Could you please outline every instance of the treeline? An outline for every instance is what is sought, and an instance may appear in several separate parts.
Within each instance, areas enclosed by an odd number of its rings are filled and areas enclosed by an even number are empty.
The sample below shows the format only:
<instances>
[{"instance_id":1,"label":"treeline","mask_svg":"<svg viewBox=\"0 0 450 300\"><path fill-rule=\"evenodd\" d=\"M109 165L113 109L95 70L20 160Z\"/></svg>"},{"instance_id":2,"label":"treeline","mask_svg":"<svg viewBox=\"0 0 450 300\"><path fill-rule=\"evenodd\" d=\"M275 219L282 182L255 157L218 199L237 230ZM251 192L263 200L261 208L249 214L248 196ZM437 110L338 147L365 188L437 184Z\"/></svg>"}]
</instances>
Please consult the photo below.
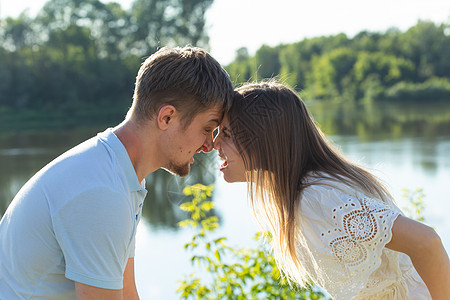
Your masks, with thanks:
<instances>
[{"instance_id":1,"label":"treeline","mask_svg":"<svg viewBox=\"0 0 450 300\"><path fill-rule=\"evenodd\" d=\"M13 111L17 116L30 111L49 112L76 113L83 111L94 114L94 111L115 110L123 112L125 107L130 105L137 71L145 58L159 48L166 45L172 46L189 44L203 46L208 45L208 39L205 29L205 13L214 0L135 0L127 11L117 3L105 3L98 0L52 0L47 2L34 18L23 12L19 17L0 20L0 113L6 121L8 112Z\"/></svg>"},{"instance_id":2,"label":"treeline","mask_svg":"<svg viewBox=\"0 0 450 300\"><path fill-rule=\"evenodd\" d=\"M79 119L92 120L100 114L110 116L116 113L122 118L131 101L136 73L143 60L160 47L191 44L206 48L209 43L205 27L205 13L214 0L135 0L129 9L125 10L117 3L105 3L98 0L53 0L48 2L34 18L24 13L18 17L0 20L0 127L16 122L20 125L23 119L42 125L44 114L49 122L74 115L73 124L77 124ZM297 43L273 47L263 46L251 57L244 47L238 51L234 62L226 68L236 83L276 76L297 89L305 99L330 99L361 100L450 99L450 38L448 25L439 25L429 22L419 22L405 33L394 29L381 33L362 32L350 39L344 33L334 36L306 39Z\"/></svg>"},{"instance_id":3,"label":"treeline","mask_svg":"<svg viewBox=\"0 0 450 300\"><path fill-rule=\"evenodd\" d=\"M308 39L295 43L273 47L261 46L254 56L249 56L247 49L243 47L237 51L235 60L227 68L235 83L258 80L275 76L299 91L303 98L321 100L337 99L351 101L374 100L396 101L415 100L421 101L430 100L450 100L450 26L446 24L437 25L432 22L420 21L404 33L394 28L383 33L361 32L351 39L344 34Z\"/></svg>"}]
</instances>

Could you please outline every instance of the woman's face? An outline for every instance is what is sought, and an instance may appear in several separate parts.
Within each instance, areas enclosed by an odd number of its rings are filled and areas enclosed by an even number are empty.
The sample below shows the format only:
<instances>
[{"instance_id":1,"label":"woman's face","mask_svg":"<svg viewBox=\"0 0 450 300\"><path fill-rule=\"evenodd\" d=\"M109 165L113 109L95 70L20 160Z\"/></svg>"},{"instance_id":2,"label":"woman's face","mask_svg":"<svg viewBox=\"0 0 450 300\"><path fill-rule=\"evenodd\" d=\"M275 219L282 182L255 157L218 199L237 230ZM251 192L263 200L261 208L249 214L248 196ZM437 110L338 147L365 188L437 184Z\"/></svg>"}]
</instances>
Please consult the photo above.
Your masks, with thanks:
<instances>
[{"instance_id":1,"label":"woman's face","mask_svg":"<svg viewBox=\"0 0 450 300\"><path fill-rule=\"evenodd\" d=\"M221 124L219 127L219 130L218 134L214 140L214 147L218 152L219 157L225 162L220 166L220 170L224 175L224 179L228 182L245 182L246 180L244 163L242 158L235 145L231 136L231 132L229 124L229 120L227 115L225 115Z\"/></svg>"}]
</instances>

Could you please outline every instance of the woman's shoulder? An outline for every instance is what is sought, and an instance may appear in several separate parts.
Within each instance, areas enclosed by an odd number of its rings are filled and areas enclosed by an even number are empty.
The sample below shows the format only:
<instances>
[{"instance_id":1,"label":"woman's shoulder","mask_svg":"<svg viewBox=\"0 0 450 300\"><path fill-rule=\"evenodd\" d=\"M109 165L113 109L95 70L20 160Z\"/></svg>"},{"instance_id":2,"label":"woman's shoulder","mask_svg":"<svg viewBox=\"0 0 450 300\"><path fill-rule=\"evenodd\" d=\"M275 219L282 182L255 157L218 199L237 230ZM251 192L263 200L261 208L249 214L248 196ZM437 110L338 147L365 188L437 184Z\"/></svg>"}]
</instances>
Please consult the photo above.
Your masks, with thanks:
<instances>
[{"instance_id":1,"label":"woman's shoulder","mask_svg":"<svg viewBox=\"0 0 450 300\"><path fill-rule=\"evenodd\" d=\"M362 195L363 193L353 186L349 185L344 179L335 178L323 173L311 173L304 179L304 187L300 195L300 202L306 201L304 202L313 201L316 205L337 204L343 202L347 198L353 196Z\"/></svg>"},{"instance_id":2,"label":"woman's shoulder","mask_svg":"<svg viewBox=\"0 0 450 300\"><path fill-rule=\"evenodd\" d=\"M325 216L335 215L340 213L345 214L357 210L365 209L370 211L390 208L396 210L395 206L390 203L385 203L380 199L369 195L356 186L349 184L349 180L339 177L335 178L323 173L313 173L308 176L304 182L304 187L299 197L299 211L302 215L315 214L319 214Z\"/></svg>"}]
</instances>

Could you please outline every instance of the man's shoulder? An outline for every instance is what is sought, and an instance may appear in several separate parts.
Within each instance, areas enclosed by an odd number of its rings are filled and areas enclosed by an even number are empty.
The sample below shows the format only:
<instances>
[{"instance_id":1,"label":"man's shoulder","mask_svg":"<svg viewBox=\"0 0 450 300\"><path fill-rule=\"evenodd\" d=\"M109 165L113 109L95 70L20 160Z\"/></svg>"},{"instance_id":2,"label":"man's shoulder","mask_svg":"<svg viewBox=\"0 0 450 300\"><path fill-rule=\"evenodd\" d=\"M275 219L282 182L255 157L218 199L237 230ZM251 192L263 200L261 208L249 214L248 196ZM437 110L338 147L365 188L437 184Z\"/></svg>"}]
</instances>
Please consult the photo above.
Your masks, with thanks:
<instances>
[{"instance_id":1,"label":"man's shoulder","mask_svg":"<svg viewBox=\"0 0 450 300\"><path fill-rule=\"evenodd\" d=\"M116 191L121 187L123 180L122 170L119 165L117 158L111 148L97 136L85 141L62 154L47 165L36 174L35 181L46 187L50 190L64 190L64 194L72 194L93 187L110 187L110 189Z\"/></svg>"},{"instance_id":2,"label":"man's shoulder","mask_svg":"<svg viewBox=\"0 0 450 300\"><path fill-rule=\"evenodd\" d=\"M86 171L101 167L103 168L112 166L115 159L111 149L108 148L106 144L102 142L100 138L96 136L89 139L73 147L56 158L45 167L46 169L54 171L59 170L70 170L73 175L75 170Z\"/></svg>"}]
</instances>

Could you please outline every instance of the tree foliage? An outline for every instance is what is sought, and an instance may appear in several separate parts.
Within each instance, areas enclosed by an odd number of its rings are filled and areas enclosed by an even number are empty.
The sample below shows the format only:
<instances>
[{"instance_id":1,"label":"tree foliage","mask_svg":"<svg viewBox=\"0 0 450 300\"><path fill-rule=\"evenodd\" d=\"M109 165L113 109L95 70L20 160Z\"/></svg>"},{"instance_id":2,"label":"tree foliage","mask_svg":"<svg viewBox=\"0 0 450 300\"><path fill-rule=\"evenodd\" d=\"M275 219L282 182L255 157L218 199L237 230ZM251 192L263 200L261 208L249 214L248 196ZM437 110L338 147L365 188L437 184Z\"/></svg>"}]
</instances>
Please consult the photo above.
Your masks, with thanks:
<instances>
[{"instance_id":1,"label":"tree foliage","mask_svg":"<svg viewBox=\"0 0 450 300\"><path fill-rule=\"evenodd\" d=\"M345 34L307 39L296 43L271 47L264 45L252 56L248 55L245 59L239 55L227 68L234 81L238 83L276 76L302 93L305 99L340 99L349 101L372 100L397 100L398 96L392 97L393 89L405 99L417 99L411 86L417 85L421 95L431 90L422 85L430 80L437 84L433 84L434 90L426 99L433 99L437 95L439 100L450 99L449 86L443 86L443 82L450 80L450 26L446 24L437 25L432 22L421 21L403 33L393 27L384 33L361 32L349 39ZM242 48L239 52L246 52Z\"/></svg>"},{"instance_id":2,"label":"tree foliage","mask_svg":"<svg viewBox=\"0 0 450 300\"><path fill-rule=\"evenodd\" d=\"M112 2L108 3L98 0L53 0L47 2L35 17L31 18L25 12L16 18L7 18L0 21L0 111L37 110L44 112L62 112L69 113L82 110L99 110L114 107L122 114L130 104L135 76L142 60L161 47L190 44L205 47L208 42L205 26L205 13L214 0L135 0L129 10L125 10L117 3Z\"/></svg>"}]
</instances>

